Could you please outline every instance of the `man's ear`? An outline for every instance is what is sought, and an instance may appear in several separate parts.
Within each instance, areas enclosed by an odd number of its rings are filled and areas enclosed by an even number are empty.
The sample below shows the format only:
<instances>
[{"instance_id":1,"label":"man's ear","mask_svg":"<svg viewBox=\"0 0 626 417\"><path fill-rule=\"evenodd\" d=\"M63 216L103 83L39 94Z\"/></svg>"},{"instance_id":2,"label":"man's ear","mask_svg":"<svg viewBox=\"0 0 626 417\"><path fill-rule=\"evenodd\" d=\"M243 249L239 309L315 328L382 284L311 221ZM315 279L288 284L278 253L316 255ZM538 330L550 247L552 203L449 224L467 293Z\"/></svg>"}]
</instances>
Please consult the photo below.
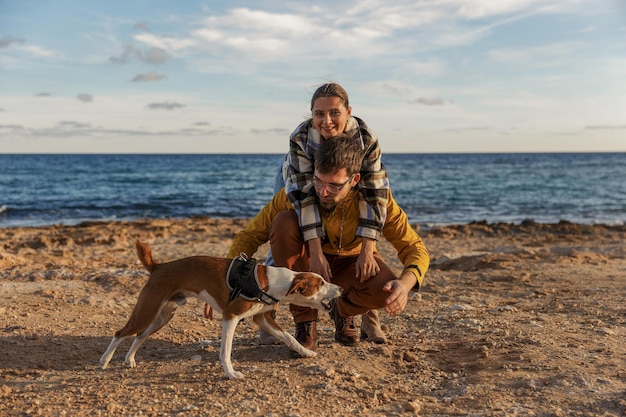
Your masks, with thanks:
<instances>
[{"instance_id":1,"label":"man's ear","mask_svg":"<svg viewBox=\"0 0 626 417\"><path fill-rule=\"evenodd\" d=\"M355 185L358 184L361 178L361 177L360 173L355 173L353 177L351 187L357 186Z\"/></svg>"}]
</instances>

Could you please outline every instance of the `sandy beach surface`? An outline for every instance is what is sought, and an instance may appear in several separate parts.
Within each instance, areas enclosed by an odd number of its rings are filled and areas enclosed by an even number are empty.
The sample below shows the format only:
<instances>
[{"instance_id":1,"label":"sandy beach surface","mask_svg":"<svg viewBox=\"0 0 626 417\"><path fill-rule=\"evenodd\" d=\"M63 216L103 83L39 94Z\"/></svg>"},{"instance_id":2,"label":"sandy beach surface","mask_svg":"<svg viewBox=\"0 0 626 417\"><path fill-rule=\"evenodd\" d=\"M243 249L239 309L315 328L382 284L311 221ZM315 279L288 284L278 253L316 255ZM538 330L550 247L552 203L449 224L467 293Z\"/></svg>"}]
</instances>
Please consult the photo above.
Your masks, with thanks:
<instances>
[{"instance_id":1,"label":"sandy beach surface","mask_svg":"<svg viewBox=\"0 0 626 417\"><path fill-rule=\"evenodd\" d=\"M179 309L171 324L151 337L137 354L137 368L129 369L122 363L129 344L121 344L108 369L102 371L97 363L115 331L124 325L147 276L135 256L133 244L136 237L151 243L156 260L165 261L192 255L224 256L235 233L247 224L246 220L195 219L91 223L69 226L0 229L0 416L42 415L245 416L626 416L626 227L562 223L549 225L525 222L520 225L475 223L419 231L433 256L423 289L411 298L405 312L393 318L381 311L381 318L390 340L385 346L364 342L350 348L333 342L333 326L327 314L321 314L319 356L308 359L293 359L285 345L260 346L256 324L247 319L238 326L233 349L234 367L246 374L243 380L228 381L219 363L220 315L211 320L204 318L202 302L193 300ZM401 268L389 243L381 242L378 250L398 272ZM282 305L278 314L278 323L294 332L287 306ZM264 246L255 257L263 260L268 249Z\"/></svg>"}]
</instances>

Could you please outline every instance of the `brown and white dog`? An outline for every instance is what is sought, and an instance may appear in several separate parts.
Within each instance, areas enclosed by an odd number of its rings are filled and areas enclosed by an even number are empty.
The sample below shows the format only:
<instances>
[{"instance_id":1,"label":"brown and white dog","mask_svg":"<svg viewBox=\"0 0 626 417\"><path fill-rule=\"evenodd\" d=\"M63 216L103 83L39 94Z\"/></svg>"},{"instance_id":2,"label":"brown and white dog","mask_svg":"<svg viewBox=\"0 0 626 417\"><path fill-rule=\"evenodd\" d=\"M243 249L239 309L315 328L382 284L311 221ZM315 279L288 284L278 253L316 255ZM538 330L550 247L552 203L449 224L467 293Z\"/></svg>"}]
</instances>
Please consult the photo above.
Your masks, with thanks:
<instances>
[{"instance_id":1,"label":"brown and white dog","mask_svg":"<svg viewBox=\"0 0 626 417\"><path fill-rule=\"evenodd\" d=\"M249 300L242 297L237 297L230 301L230 291L226 282L226 277L231 259L206 256L193 256L165 263L155 263L149 245L136 240L137 255L144 266L150 273L150 278L141 291L136 304L126 325L116 332L100 361L102 369L106 368L120 343L127 338L136 336L125 358L125 363L131 368L136 366L134 355L148 337L160 329L170 321L178 305L184 304L187 297L198 297L206 303L214 310L222 314L222 327L220 361L229 379L242 378L243 374L233 369L231 360L232 344L236 326L242 318L251 317L262 328L285 343L288 347L304 357L316 356L316 352L306 349L290 334L279 327L274 320L271 313L278 305L256 300ZM286 268L258 265L257 270L260 281L265 281L263 290L270 298L326 311L330 310L329 301L342 293L341 287L327 282L319 275L311 272L295 272Z\"/></svg>"}]
</instances>

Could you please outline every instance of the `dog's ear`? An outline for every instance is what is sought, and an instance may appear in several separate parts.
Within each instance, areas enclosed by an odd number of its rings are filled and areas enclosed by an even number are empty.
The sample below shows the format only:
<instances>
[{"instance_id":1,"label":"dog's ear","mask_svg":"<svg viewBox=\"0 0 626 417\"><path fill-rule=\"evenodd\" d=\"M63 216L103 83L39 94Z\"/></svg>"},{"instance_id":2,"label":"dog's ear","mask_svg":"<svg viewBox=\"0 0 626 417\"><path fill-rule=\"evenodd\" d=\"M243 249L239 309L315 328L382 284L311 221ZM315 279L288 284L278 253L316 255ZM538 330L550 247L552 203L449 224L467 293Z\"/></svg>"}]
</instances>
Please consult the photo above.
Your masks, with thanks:
<instances>
[{"instance_id":1,"label":"dog's ear","mask_svg":"<svg viewBox=\"0 0 626 417\"><path fill-rule=\"evenodd\" d=\"M299 273L294 276L292 284L286 295L295 294L299 293L302 294L306 292L308 287L308 281L305 274Z\"/></svg>"}]
</instances>

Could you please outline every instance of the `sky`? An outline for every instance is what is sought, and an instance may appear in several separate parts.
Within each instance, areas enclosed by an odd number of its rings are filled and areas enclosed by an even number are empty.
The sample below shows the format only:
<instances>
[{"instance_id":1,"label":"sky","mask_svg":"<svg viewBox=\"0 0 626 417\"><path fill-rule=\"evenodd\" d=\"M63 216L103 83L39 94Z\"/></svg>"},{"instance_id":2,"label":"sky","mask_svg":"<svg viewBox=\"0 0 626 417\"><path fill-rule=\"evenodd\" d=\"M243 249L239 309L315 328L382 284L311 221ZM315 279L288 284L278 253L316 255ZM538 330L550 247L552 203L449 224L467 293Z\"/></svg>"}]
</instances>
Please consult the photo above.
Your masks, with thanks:
<instances>
[{"instance_id":1,"label":"sky","mask_svg":"<svg viewBox=\"0 0 626 417\"><path fill-rule=\"evenodd\" d=\"M626 0L379 0L309 1L33 0L0 0L0 153L286 153L290 133L310 115L310 96L322 82L339 82L349 93L352 114L364 120L378 137L383 153L515 152L626 152Z\"/></svg>"}]
</instances>

